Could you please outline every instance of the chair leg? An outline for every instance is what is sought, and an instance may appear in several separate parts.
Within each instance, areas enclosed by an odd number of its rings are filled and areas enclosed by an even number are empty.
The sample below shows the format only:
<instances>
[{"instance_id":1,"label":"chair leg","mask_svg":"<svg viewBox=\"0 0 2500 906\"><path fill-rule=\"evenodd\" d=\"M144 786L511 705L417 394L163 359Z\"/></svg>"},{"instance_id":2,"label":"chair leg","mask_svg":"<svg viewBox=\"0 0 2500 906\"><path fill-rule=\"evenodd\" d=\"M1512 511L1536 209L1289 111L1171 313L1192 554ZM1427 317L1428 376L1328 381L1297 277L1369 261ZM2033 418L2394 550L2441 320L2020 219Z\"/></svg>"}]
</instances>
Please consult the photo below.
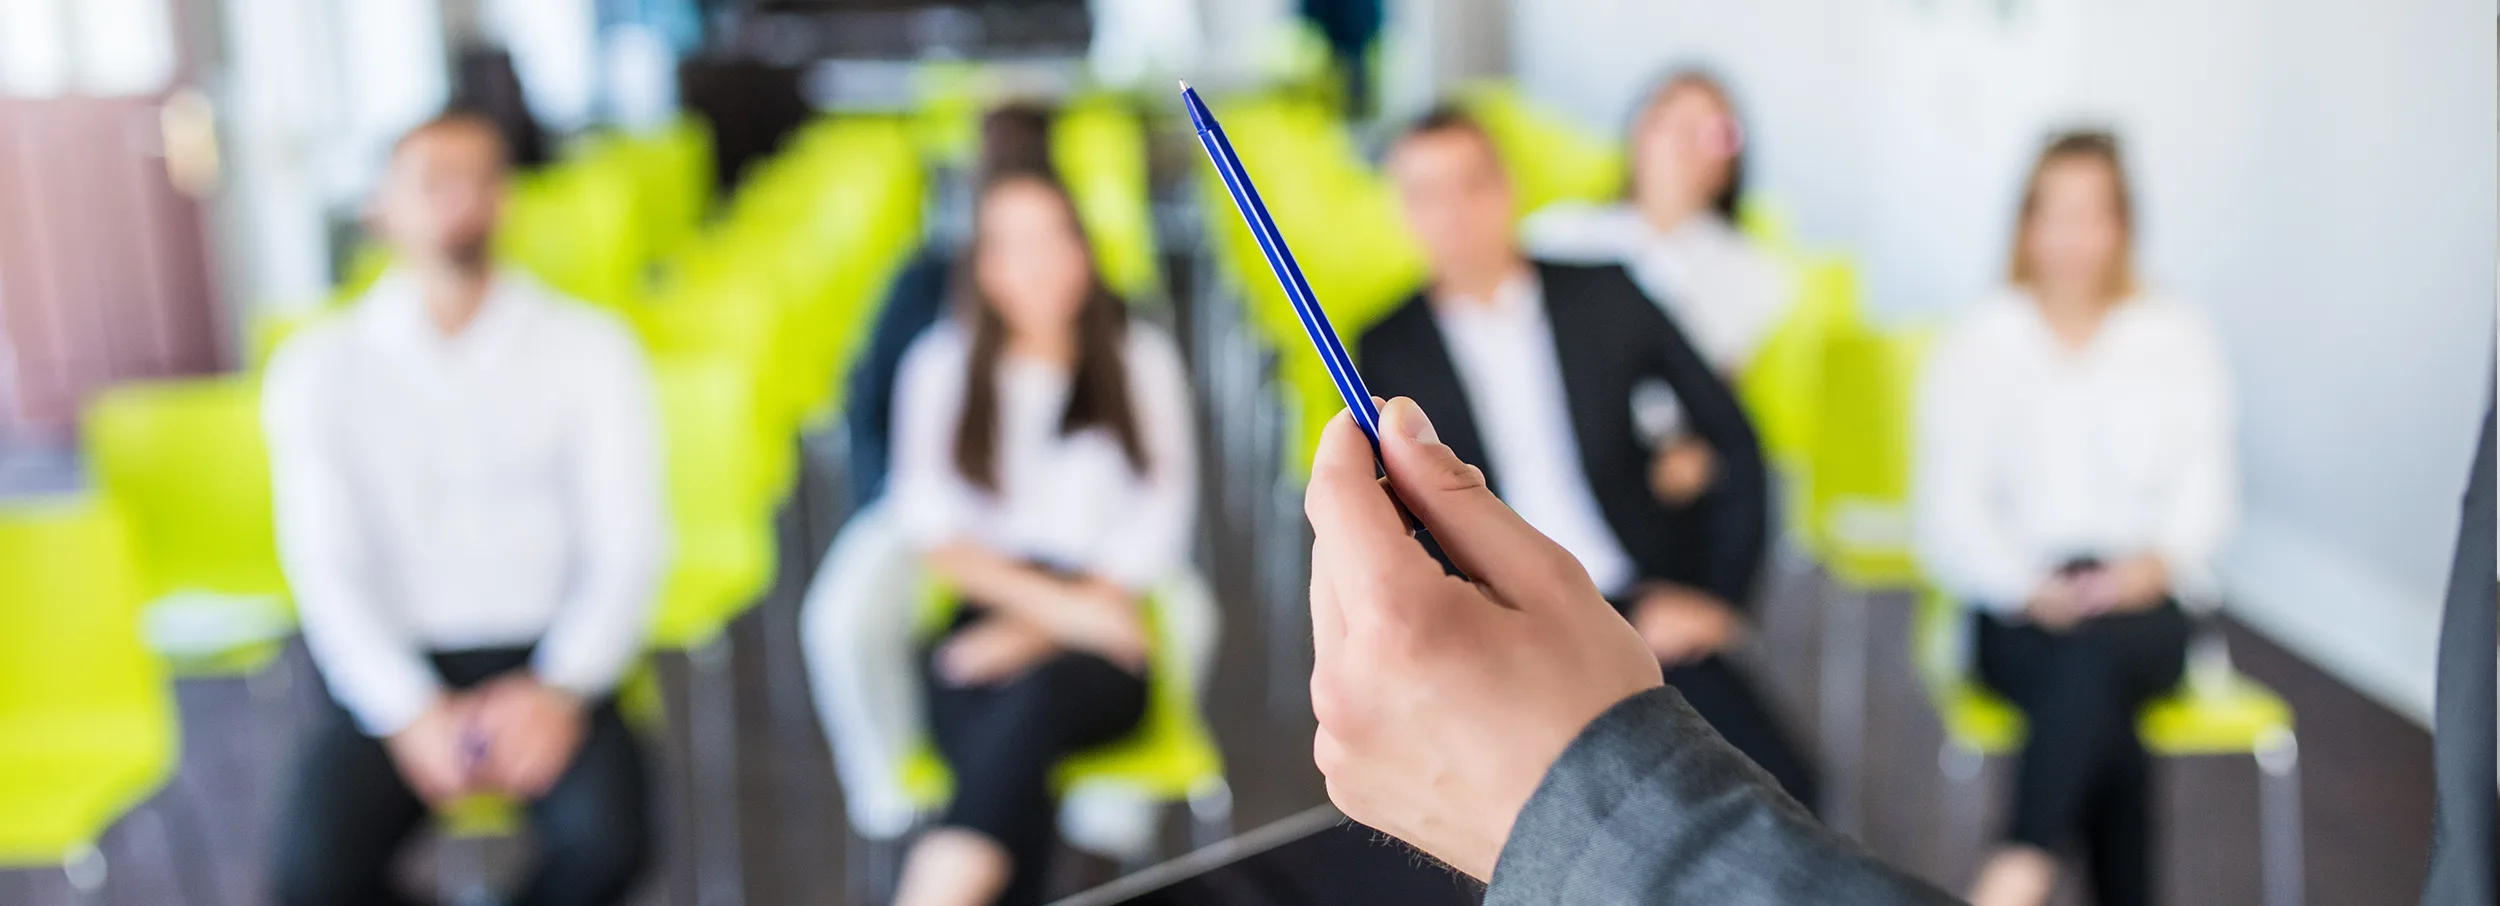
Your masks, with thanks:
<instances>
[{"instance_id":1,"label":"chair leg","mask_svg":"<svg viewBox=\"0 0 2500 906\"><path fill-rule=\"evenodd\" d=\"M1818 698L1823 754L1824 791L1821 806L1827 825L1845 836L1857 838L1863 831L1860 773L1865 733L1868 594L1840 588L1824 609L1819 657Z\"/></svg>"},{"instance_id":2,"label":"chair leg","mask_svg":"<svg viewBox=\"0 0 2500 906\"><path fill-rule=\"evenodd\" d=\"M1188 802L1191 818L1191 846L1193 850L1204 849L1231 838L1233 797L1228 784L1219 779L1193 794Z\"/></svg>"},{"instance_id":3,"label":"chair leg","mask_svg":"<svg viewBox=\"0 0 2500 906\"><path fill-rule=\"evenodd\" d=\"M501 901L486 878L482 840L445 837L438 842L438 860L439 883L445 902L459 906L499 906Z\"/></svg>"},{"instance_id":4,"label":"chair leg","mask_svg":"<svg viewBox=\"0 0 2500 906\"><path fill-rule=\"evenodd\" d=\"M690 755L694 804L693 826L697 839L697 900L703 906L743 906L743 887L741 862L736 697L731 667L733 644L726 631L711 643L688 650L691 736Z\"/></svg>"},{"instance_id":5,"label":"chair leg","mask_svg":"<svg viewBox=\"0 0 2500 906\"><path fill-rule=\"evenodd\" d=\"M1938 826L1933 836L1935 847L1934 864L1939 872L1948 875L1961 866L1957 863L1974 848L1964 842L1979 823L1984 789L1978 782L1983 776L1986 756L1983 752L1958 745L1948 738L1939 748L1939 770L1945 781L1944 802L1937 812Z\"/></svg>"},{"instance_id":6,"label":"chair leg","mask_svg":"<svg viewBox=\"0 0 2500 906\"><path fill-rule=\"evenodd\" d=\"M2254 758L2261 772L2261 838L2265 899L2268 906L2301 906L2304 898L2304 862L2297 740L2290 730L2276 732L2259 747Z\"/></svg>"},{"instance_id":7,"label":"chair leg","mask_svg":"<svg viewBox=\"0 0 2500 906\"><path fill-rule=\"evenodd\" d=\"M73 891L76 901L84 906L96 906L104 902L103 895L110 868L101 850L91 843L81 845L63 864L62 870Z\"/></svg>"}]
</instances>

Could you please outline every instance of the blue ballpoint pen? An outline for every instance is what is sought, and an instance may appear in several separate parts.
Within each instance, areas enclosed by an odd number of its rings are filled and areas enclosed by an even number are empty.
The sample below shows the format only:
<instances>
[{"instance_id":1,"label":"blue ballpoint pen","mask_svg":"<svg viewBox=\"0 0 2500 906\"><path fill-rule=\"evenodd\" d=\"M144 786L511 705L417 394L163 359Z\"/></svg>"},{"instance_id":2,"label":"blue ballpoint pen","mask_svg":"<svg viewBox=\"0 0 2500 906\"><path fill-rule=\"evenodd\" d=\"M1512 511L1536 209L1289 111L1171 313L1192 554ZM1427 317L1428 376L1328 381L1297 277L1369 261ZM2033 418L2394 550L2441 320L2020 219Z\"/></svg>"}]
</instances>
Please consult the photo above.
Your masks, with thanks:
<instances>
[{"instance_id":1,"label":"blue ballpoint pen","mask_svg":"<svg viewBox=\"0 0 2500 906\"><path fill-rule=\"evenodd\" d=\"M1221 128L1193 88L1181 81L1181 96L1200 141L1282 287L1348 409L1372 446L1375 462L1386 473L1380 458L1379 415L1372 397L1290 251ZM1392 490L1390 497L1419 539L1429 540L1422 528Z\"/></svg>"}]
</instances>

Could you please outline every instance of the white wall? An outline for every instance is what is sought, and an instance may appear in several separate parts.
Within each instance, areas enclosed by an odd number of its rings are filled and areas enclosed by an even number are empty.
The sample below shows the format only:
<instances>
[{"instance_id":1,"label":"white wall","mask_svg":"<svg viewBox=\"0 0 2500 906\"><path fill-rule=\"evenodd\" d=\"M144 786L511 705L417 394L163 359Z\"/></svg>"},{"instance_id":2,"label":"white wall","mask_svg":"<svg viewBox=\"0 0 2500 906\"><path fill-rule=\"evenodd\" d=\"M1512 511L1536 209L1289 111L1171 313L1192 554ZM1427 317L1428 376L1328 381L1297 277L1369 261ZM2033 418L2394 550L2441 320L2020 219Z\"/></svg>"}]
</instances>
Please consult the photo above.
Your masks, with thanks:
<instances>
[{"instance_id":1,"label":"white wall","mask_svg":"<svg viewBox=\"0 0 2500 906\"><path fill-rule=\"evenodd\" d=\"M1781 200L1808 239L1858 251L1875 307L1898 315L1950 312L1998 279L2017 180L2046 130L2076 123L2114 126L2125 136L2144 213L2143 257L2153 282L2207 306L2221 325L2241 387L2247 527L2228 565L2238 615L2417 720L2429 714L2437 611L2476 420L2491 390L2495 221L2495 7L2489 0L1757 0L1541 0L1515 9L1514 58L1522 83L1543 98L1611 130L1652 73L1673 62L1708 61L1730 76L1747 108L1757 186Z\"/></svg>"}]
</instances>

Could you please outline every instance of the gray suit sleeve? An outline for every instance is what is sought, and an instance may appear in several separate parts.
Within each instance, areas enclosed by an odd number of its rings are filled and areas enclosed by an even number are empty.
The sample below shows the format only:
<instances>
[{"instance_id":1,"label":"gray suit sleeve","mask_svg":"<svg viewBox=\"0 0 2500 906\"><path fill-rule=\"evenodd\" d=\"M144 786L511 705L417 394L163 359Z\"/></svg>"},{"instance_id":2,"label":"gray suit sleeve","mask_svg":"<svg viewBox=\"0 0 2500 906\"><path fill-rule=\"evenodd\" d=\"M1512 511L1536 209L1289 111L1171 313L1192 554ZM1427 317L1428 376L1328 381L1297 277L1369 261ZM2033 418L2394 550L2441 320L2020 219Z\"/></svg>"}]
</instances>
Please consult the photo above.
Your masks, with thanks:
<instances>
[{"instance_id":1,"label":"gray suit sleeve","mask_svg":"<svg viewBox=\"0 0 2500 906\"><path fill-rule=\"evenodd\" d=\"M1822 826L1706 724L1672 688L1660 688L1621 701L1584 729L1547 774L1519 816L1493 872L1485 906L1709 904L1950 904L1958 901L1885 865Z\"/></svg>"}]
</instances>

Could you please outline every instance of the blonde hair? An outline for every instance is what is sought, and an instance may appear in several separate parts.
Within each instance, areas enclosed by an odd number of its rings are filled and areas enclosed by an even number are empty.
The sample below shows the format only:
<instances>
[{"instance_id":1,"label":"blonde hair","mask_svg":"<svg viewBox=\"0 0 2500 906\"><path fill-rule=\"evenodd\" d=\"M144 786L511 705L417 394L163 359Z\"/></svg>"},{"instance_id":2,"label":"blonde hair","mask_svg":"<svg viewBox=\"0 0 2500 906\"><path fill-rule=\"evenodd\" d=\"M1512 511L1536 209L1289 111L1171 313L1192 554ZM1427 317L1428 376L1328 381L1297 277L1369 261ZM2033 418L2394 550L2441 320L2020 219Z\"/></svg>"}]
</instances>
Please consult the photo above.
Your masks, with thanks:
<instances>
[{"instance_id":1,"label":"blonde hair","mask_svg":"<svg viewBox=\"0 0 2500 906\"><path fill-rule=\"evenodd\" d=\"M2043 177L2052 166L2073 161L2096 162L2104 166L2110 179L2111 203L2120 225L2122 240L2116 256L2102 282L2105 303L2131 296L2138 289L2133 259L2135 221L2130 186L2116 137L2104 131L2075 131L2054 136L2039 155L2027 177L2009 256L2008 282L2027 290L2036 290L2037 269L2029 257L2029 248Z\"/></svg>"}]
</instances>

